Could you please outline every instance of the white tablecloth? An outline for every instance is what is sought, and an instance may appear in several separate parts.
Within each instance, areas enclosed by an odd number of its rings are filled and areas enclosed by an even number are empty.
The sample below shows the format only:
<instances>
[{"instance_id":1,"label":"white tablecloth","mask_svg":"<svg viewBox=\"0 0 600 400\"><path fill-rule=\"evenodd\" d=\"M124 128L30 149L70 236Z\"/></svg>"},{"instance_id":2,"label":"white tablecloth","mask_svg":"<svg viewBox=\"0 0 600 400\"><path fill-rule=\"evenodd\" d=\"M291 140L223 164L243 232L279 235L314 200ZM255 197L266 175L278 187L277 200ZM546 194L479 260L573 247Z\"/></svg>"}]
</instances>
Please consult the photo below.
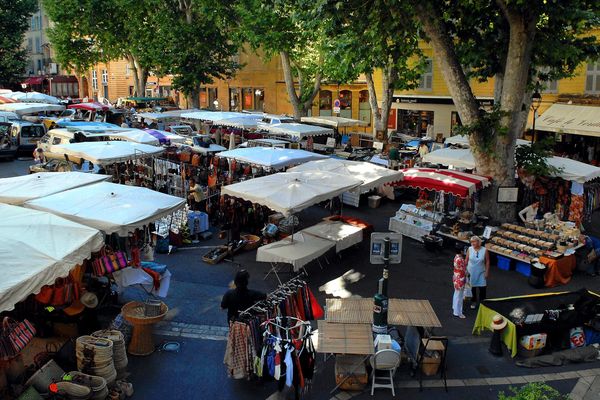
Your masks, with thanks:
<instances>
[{"instance_id":1,"label":"white tablecloth","mask_svg":"<svg viewBox=\"0 0 600 400\"><path fill-rule=\"evenodd\" d=\"M423 242L422 236L429 234L431 231L431 229L407 223L403 220L396 217L392 217L389 221L389 230L395 232L403 234L403 235L419 241Z\"/></svg>"},{"instance_id":2,"label":"white tablecloth","mask_svg":"<svg viewBox=\"0 0 600 400\"><path fill-rule=\"evenodd\" d=\"M337 221L326 221L302 230L299 232L304 232L317 237L335 242L336 248L336 253L342 252L341 251L361 242L363 239L363 232L362 228L352 225Z\"/></svg>"},{"instance_id":3,"label":"white tablecloth","mask_svg":"<svg viewBox=\"0 0 600 400\"><path fill-rule=\"evenodd\" d=\"M121 270L113 272L112 275L118 287L117 291L122 292L125 287L136 285L142 285L146 291L150 292L155 295L163 298L167 296L169 290L171 274L168 269L161 275L160 282L160 286L158 290L154 289L152 277L141 268L126 268Z\"/></svg>"},{"instance_id":4,"label":"white tablecloth","mask_svg":"<svg viewBox=\"0 0 600 400\"><path fill-rule=\"evenodd\" d=\"M284 239L258 248L257 252L256 261L263 262L291 264L296 272L300 270L305 265L324 254L331 248L335 246L334 242L301 232L298 232L293 235L293 242L290 237Z\"/></svg>"}]
</instances>

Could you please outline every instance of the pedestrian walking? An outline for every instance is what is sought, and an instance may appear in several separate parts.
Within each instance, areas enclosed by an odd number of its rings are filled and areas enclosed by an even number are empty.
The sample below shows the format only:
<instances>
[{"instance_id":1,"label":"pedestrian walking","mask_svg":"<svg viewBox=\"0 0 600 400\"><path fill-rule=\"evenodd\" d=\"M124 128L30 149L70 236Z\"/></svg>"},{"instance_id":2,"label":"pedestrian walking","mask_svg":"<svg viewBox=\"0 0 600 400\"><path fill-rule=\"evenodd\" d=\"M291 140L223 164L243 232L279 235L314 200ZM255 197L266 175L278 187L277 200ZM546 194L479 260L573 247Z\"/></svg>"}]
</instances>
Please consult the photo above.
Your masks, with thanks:
<instances>
[{"instance_id":1,"label":"pedestrian walking","mask_svg":"<svg viewBox=\"0 0 600 400\"><path fill-rule=\"evenodd\" d=\"M489 253L482 245L481 239L477 236L473 236L470 240L471 245L467 252L466 259L468 278L472 291L472 295L473 295L470 309L475 309L486 297L487 281L489 274L490 264L489 257Z\"/></svg>"},{"instance_id":2,"label":"pedestrian walking","mask_svg":"<svg viewBox=\"0 0 600 400\"><path fill-rule=\"evenodd\" d=\"M453 274L452 281L453 279L454 292L452 306L454 316L462 319L466 318L463 312L464 291L466 282L466 265L464 255L464 248L462 244L456 243L456 254L453 263Z\"/></svg>"},{"instance_id":3,"label":"pedestrian walking","mask_svg":"<svg viewBox=\"0 0 600 400\"><path fill-rule=\"evenodd\" d=\"M221 306L222 309L227 309L228 322L230 322L238 316L240 311L242 311L250 307L260 300L266 299L266 294L262 292L248 289L250 275L246 270L242 269L237 272L234 279L234 288L227 291L222 299Z\"/></svg>"}]
</instances>

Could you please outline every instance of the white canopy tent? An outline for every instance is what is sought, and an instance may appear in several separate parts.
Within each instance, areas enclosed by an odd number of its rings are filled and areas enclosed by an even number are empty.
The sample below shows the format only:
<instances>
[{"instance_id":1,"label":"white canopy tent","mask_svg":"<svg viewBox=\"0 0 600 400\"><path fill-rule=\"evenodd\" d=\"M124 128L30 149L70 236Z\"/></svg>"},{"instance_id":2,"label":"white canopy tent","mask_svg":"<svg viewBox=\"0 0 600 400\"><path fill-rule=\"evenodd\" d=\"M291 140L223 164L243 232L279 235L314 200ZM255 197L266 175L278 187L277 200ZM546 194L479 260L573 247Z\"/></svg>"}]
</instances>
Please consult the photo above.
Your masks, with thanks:
<instances>
[{"instance_id":1,"label":"white canopy tent","mask_svg":"<svg viewBox=\"0 0 600 400\"><path fill-rule=\"evenodd\" d=\"M311 161L288 170L291 172L323 171L355 178L363 182L358 189L362 192L366 192L372 189L388 183L400 181L404 178L401 171L397 171L382 167L371 163L358 161L341 160L332 158L328 158L323 160Z\"/></svg>"},{"instance_id":2,"label":"white canopy tent","mask_svg":"<svg viewBox=\"0 0 600 400\"><path fill-rule=\"evenodd\" d=\"M261 117L256 115L250 114L246 114L237 112L221 111L195 111L193 112L181 113L180 117L183 119L192 120L196 120L207 121L212 122L216 120L221 120L229 118L235 118L247 116L254 116L259 118Z\"/></svg>"},{"instance_id":3,"label":"white canopy tent","mask_svg":"<svg viewBox=\"0 0 600 400\"><path fill-rule=\"evenodd\" d=\"M192 146L192 150L195 152L203 153L204 154L211 153L215 153L222 152L227 150L227 148L223 146L211 143L208 147L197 146L197 145Z\"/></svg>"},{"instance_id":4,"label":"white canopy tent","mask_svg":"<svg viewBox=\"0 0 600 400\"><path fill-rule=\"evenodd\" d=\"M58 98L42 93L33 91L35 92L17 93L10 95L12 99L18 100L24 103L37 103L56 104L60 104L60 100Z\"/></svg>"},{"instance_id":5,"label":"white canopy tent","mask_svg":"<svg viewBox=\"0 0 600 400\"><path fill-rule=\"evenodd\" d=\"M266 206L287 216L300 211L313 205L340 195L345 192L359 186L363 182L355 178L326 172L309 171L311 172L291 172L279 173L245 181L223 187L221 193L256 203Z\"/></svg>"},{"instance_id":6,"label":"white canopy tent","mask_svg":"<svg viewBox=\"0 0 600 400\"><path fill-rule=\"evenodd\" d=\"M600 177L600 168L574 160L566 158L553 156L545 160L548 164L559 169L555 176L570 181L574 181L580 183L584 183ZM474 169L476 165L473 155L469 149L440 149L427 154L423 159L426 162L450 166L460 167L470 169Z\"/></svg>"},{"instance_id":7,"label":"white canopy tent","mask_svg":"<svg viewBox=\"0 0 600 400\"><path fill-rule=\"evenodd\" d=\"M38 293L43 286L53 284L57 278L67 276L70 270L95 252L100 250L104 242L103 235L97 230L48 213L2 204L0 208L0 254L2 258L2 279L0 279L0 312L13 310L16 303L25 299L31 294Z\"/></svg>"},{"instance_id":8,"label":"white canopy tent","mask_svg":"<svg viewBox=\"0 0 600 400\"><path fill-rule=\"evenodd\" d=\"M159 145L159 139L147 132L143 130L139 129L121 129L109 132L108 133L109 138L114 139L122 140L135 143L157 146Z\"/></svg>"},{"instance_id":9,"label":"white canopy tent","mask_svg":"<svg viewBox=\"0 0 600 400\"><path fill-rule=\"evenodd\" d=\"M217 125L248 130L252 130L257 128L260 116L252 114L242 114L245 116L240 116L229 118L217 119L212 121L213 125Z\"/></svg>"},{"instance_id":10,"label":"white canopy tent","mask_svg":"<svg viewBox=\"0 0 600 400\"><path fill-rule=\"evenodd\" d=\"M50 112L61 111L66 108L62 105L57 104L31 103L7 103L5 104L0 104L0 111L6 111L13 112L21 116L31 114L36 114L42 112Z\"/></svg>"},{"instance_id":11,"label":"white canopy tent","mask_svg":"<svg viewBox=\"0 0 600 400\"><path fill-rule=\"evenodd\" d=\"M313 116L311 117L302 117L301 122L309 124L317 124L330 126L334 128L353 127L366 127L370 124L364 121L341 117L331 116Z\"/></svg>"},{"instance_id":12,"label":"white canopy tent","mask_svg":"<svg viewBox=\"0 0 600 400\"><path fill-rule=\"evenodd\" d=\"M163 152L164 148L131 142L121 141L110 141L106 142L83 142L52 146L52 152L86 160L98 165L104 165L131 160L142 157L157 155Z\"/></svg>"},{"instance_id":13,"label":"white canopy tent","mask_svg":"<svg viewBox=\"0 0 600 400\"><path fill-rule=\"evenodd\" d=\"M233 150L222 152L218 156L230 159L234 159L238 161L275 169L279 169L294 165L302 164L309 161L316 160L326 159L327 156L322 155L302 150L277 148L273 147L252 147L248 148L240 148Z\"/></svg>"},{"instance_id":14,"label":"white canopy tent","mask_svg":"<svg viewBox=\"0 0 600 400\"><path fill-rule=\"evenodd\" d=\"M263 129L274 135L288 136L295 141L299 141L306 137L326 135L333 135L333 130L329 128L325 128L317 126L297 123L281 123L283 124L266 125L260 125Z\"/></svg>"},{"instance_id":15,"label":"white canopy tent","mask_svg":"<svg viewBox=\"0 0 600 400\"><path fill-rule=\"evenodd\" d=\"M282 240L259 247L256 256L256 261L260 262L279 263L285 263L293 265L293 271L298 271L311 261L319 257L335 246L335 242L302 232L298 232L289 237Z\"/></svg>"},{"instance_id":16,"label":"white canopy tent","mask_svg":"<svg viewBox=\"0 0 600 400\"><path fill-rule=\"evenodd\" d=\"M30 208L50 212L68 219L100 230L108 234L117 233L121 236L127 236L129 232L155 221L176 211L185 205L185 199L161 193L145 188L103 182L96 184L69 190L26 202L24 206Z\"/></svg>"},{"instance_id":17,"label":"white canopy tent","mask_svg":"<svg viewBox=\"0 0 600 400\"><path fill-rule=\"evenodd\" d=\"M445 139L444 143L447 145L458 145L466 148L470 147L469 139L468 136L464 135L454 135L456 136L449 137ZM516 145L518 146L525 145L530 145L531 141L521 139L517 139L516 141Z\"/></svg>"},{"instance_id":18,"label":"white canopy tent","mask_svg":"<svg viewBox=\"0 0 600 400\"><path fill-rule=\"evenodd\" d=\"M39 173L15 177L0 179L0 203L16 205L20 205L27 201L50 195L67 190L100 182L108 179L111 176L79 172L49 172L47 173Z\"/></svg>"}]
</instances>

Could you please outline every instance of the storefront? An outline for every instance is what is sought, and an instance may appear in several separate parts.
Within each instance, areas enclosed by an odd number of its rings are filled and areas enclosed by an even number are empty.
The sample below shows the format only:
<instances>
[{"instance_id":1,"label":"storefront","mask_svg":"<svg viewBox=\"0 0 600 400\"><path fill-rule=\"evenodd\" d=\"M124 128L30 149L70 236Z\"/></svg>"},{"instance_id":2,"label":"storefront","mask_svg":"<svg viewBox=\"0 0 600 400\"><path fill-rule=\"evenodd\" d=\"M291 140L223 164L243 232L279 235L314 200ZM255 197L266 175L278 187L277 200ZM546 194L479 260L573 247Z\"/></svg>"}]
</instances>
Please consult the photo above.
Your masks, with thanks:
<instances>
[{"instance_id":1,"label":"storefront","mask_svg":"<svg viewBox=\"0 0 600 400\"><path fill-rule=\"evenodd\" d=\"M408 95L395 95L391 111L396 111L396 117L395 121L390 121L388 128L406 134L413 136L422 136L426 134L428 127L433 126L433 132L429 132L436 138L440 135L443 137L447 137L451 136L453 129L461 122L451 96L430 96ZM490 107L494 104L492 98L483 97L478 99L481 107Z\"/></svg>"}]
</instances>

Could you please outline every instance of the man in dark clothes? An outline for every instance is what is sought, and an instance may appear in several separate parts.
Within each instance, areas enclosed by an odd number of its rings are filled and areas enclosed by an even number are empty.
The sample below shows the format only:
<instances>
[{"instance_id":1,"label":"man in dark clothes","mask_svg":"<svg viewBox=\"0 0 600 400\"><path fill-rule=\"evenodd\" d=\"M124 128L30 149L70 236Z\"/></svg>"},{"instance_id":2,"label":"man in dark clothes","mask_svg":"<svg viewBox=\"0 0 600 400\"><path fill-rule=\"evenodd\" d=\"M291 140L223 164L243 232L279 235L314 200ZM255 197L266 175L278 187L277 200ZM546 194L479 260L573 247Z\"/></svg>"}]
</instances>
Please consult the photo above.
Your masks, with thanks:
<instances>
[{"instance_id":1,"label":"man in dark clothes","mask_svg":"<svg viewBox=\"0 0 600 400\"><path fill-rule=\"evenodd\" d=\"M241 270L236 273L234 280L235 288L228 290L222 298L221 307L223 309L227 309L228 319L229 322L238 316L239 312L251 307L252 305L260 300L266 299L266 294L258 291L248 289L248 285L250 274L245 270Z\"/></svg>"}]
</instances>

